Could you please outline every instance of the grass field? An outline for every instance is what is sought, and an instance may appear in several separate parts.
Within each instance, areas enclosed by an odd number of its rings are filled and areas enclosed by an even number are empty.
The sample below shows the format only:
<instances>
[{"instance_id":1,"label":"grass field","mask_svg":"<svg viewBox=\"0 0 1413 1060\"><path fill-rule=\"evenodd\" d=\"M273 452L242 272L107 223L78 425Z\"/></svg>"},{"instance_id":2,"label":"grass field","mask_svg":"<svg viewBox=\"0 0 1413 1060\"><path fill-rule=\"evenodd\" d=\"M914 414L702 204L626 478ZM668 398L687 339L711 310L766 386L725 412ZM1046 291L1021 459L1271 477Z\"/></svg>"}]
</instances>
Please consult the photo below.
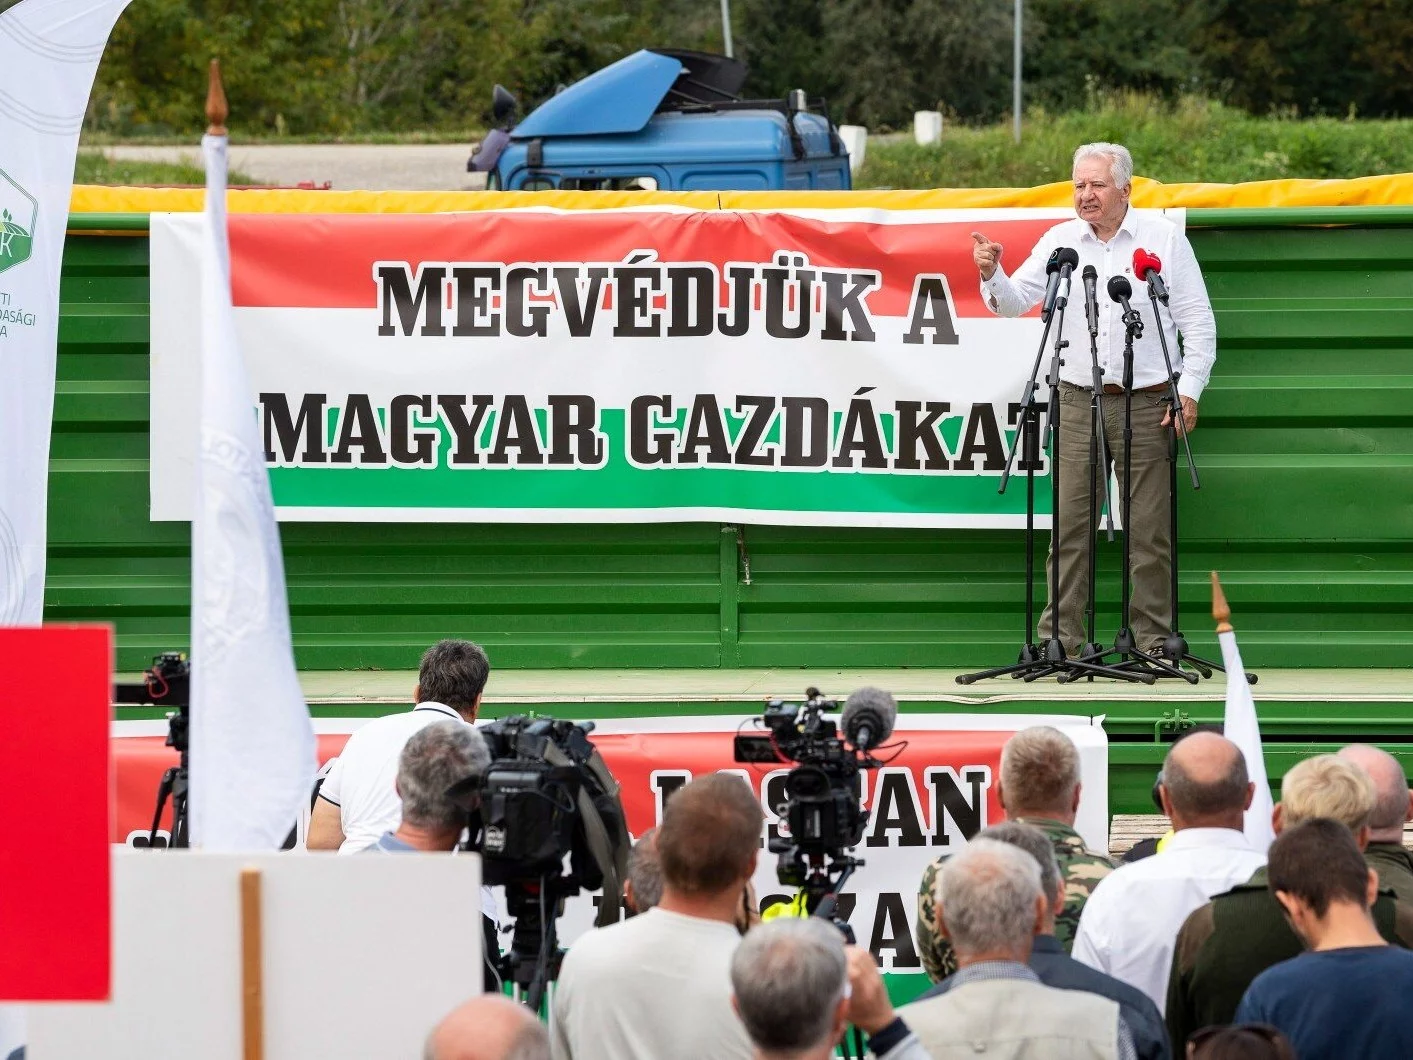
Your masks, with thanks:
<instances>
[{"instance_id":1,"label":"grass field","mask_svg":"<svg viewBox=\"0 0 1413 1060\"><path fill-rule=\"evenodd\" d=\"M204 185L205 179L202 169L191 165L113 160L96 151L81 150L78 156L74 180L75 184L121 185ZM232 170L228 175L229 185L246 185L258 183L251 176Z\"/></svg>"},{"instance_id":2,"label":"grass field","mask_svg":"<svg viewBox=\"0 0 1413 1060\"><path fill-rule=\"evenodd\" d=\"M1139 94L1121 94L1103 98L1085 111L1060 114L1031 111L1023 124L1021 145L1015 145L1010 124L983 127L947 126L940 144L922 147L910 141L870 143L855 185L862 188L1025 187L1068 179L1073 149L1081 143L1099 141L1121 142L1132 150L1137 174L1167 183L1197 181L1226 183L1290 177L1341 178L1413 171L1413 120L1383 121L1320 119L1257 118L1211 101L1190 98L1169 106Z\"/></svg>"}]
</instances>

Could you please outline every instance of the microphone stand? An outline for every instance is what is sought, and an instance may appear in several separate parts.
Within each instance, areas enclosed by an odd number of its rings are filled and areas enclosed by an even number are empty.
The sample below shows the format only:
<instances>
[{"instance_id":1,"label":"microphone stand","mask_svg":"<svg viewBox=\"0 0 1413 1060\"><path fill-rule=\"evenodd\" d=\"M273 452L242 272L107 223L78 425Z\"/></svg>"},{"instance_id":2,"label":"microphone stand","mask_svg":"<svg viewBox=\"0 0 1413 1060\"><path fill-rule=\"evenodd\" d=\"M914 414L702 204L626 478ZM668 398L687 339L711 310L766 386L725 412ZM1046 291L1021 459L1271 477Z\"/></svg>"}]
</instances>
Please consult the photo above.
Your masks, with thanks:
<instances>
[{"instance_id":1,"label":"microphone stand","mask_svg":"<svg viewBox=\"0 0 1413 1060\"><path fill-rule=\"evenodd\" d=\"M1189 673L1161 658L1138 649L1131 630L1131 570L1130 565L1132 526L1131 518L1132 404L1134 341L1142 332L1142 322L1137 311L1130 309L1121 317L1126 329L1123 368L1124 409L1124 478L1122 494L1122 513L1123 531L1121 627L1116 636L1111 652L1119 656L1119 666L1140 668L1152 677L1163 676L1180 678L1194 685L1200 680L1195 673ZM1176 548L1175 538L1171 547Z\"/></svg>"},{"instance_id":2,"label":"microphone stand","mask_svg":"<svg viewBox=\"0 0 1413 1060\"><path fill-rule=\"evenodd\" d=\"M1006 491L1017 451L1024 447L1020 467L1026 474L1025 571L1025 628L1022 645L1016 663L975 673L958 675L956 681L960 684L970 684L977 680L1006 675L1017 677L1041 661L1041 652L1032 639L1036 629L1034 591L1035 545L1035 475L1039 465L1039 407L1035 399L1041 362L1048 343L1054 316L1053 312L1044 316L1044 328L1033 366L1019 403L1017 427L998 489L1001 495Z\"/></svg>"},{"instance_id":3,"label":"microphone stand","mask_svg":"<svg viewBox=\"0 0 1413 1060\"><path fill-rule=\"evenodd\" d=\"M1169 440L1170 532L1170 555L1171 631L1160 649L1160 656L1179 668L1184 661L1192 666L1205 678L1211 678L1213 670L1226 673L1221 664L1192 654L1179 626L1178 503L1176 436L1182 437L1193 490L1200 490L1200 481L1193 456L1177 386L1178 374L1174 371L1165 333L1161 325L1157 292L1150 274L1147 286L1167 373L1169 409L1173 435ZM1245 673L1248 684L1255 684L1258 678L1255 673Z\"/></svg>"},{"instance_id":4,"label":"microphone stand","mask_svg":"<svg viewBox=\"0 0 1413 1060\"><path fill-rule=\"evenodd\" d=\"M1028 681L1059 674L1061 680L1098 675L1153 684L1153 674L1133 672L1093 661L1068 658L1059 635L1059 567L1060 545L1059 494L1060 464L1059 386L1063 352L1070 345L1063 337L1063 323L1068 297L1055 301L1054 310L1046 325L1032 371L1022 398L1022 421L1030 425L1017 432L999 490L1003 492L1008 482L1010 463L1023 436L1028 438L1022 464L1028 475L1027 506L1026 563L1027 635L1018 663L955 677L958 684L968 685L980 679L1008 675ZM1052 634L1042 647L1029 640L1034 624L1034 475L1039 463L1039 438L1038 407L1035 402L1039 369L1051 328L1057 316L1059 323L1054 342L1051 363L1046 382L1049 389L1047 419L1051 464L1052 551L1050 597L1052 604Z\"/></svg>"},{"instance_id":5,"label":"microphone stand","mask_svg":"<svg viewBox=\"0 0 1413 1060\"><path fill-rule=\"evenodd\" d=\"M1096 533L1098 480L1102 472L1107 538L1111 543L1114 538L1112 499L1109 489L1109 463L1102 403L1103 379L1097 356L1098 311L1090 312L1090 288L1086 284L1086 309L1090 344L1092 389L1091 402L1091 438L1089 462L1090 474L1087 560L1088 564L1088 583L1086 617L1087 639L1079 654L1081 661L1101 660L1107 650L1096 641L1095 623L1096 617L1097 537Z\"/></svg>"}]
</instances>

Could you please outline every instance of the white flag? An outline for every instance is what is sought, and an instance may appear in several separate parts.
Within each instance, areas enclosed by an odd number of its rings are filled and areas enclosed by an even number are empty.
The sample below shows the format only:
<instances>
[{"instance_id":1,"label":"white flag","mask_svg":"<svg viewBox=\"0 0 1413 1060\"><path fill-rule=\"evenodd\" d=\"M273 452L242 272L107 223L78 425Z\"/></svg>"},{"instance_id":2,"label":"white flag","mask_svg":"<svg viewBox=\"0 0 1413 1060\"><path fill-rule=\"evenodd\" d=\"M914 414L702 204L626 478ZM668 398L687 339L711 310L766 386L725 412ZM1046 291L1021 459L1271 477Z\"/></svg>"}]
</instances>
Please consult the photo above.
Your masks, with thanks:
<instances>
[{"instance_id":1,"label":"white flag","mask_svg":"<svg viewBox=\"0 0 1413 1060\"><path fill-rule=\"evenodd\" d=\"M202 140L207 174L206 217L202 259L201 434L192 535L192 660L189 817L192 845L215 851L278 849L311 793L316 765L315 739L293 660L281 548L251 393L237 343L232 305L226 213L226 139L209 135Z\"/></svg>"},{"instance_id":2,"label":"white flag","mask_svg":"<svg viewBox=\"0 0 1413 1060\"><path fill-rule=\"evenodd\" d=\"M1245 758L1249 780L1255 784L1254 798L1244 817L1244 834L1253 848L1264 853L1274 840L1272 821L1273 805L1263 757L1256 707L1246 675L1234 632L1227 630L1218 634L1227 680L1223 734L1238 746Z\"/></svg>"},{"instance_id":3,"label":"white flag","mask_svg":"<svg viewBox=\"0 0 1413 1060\"><path fill-rule=\"evenodd\" d=\"M111 29L129 0L21 0L0 10L0 455L0 625L36 625L42 618L46 539L47 479L56 367L60 272L79 135L93 80Z\"/></svg>"}]
</instances>

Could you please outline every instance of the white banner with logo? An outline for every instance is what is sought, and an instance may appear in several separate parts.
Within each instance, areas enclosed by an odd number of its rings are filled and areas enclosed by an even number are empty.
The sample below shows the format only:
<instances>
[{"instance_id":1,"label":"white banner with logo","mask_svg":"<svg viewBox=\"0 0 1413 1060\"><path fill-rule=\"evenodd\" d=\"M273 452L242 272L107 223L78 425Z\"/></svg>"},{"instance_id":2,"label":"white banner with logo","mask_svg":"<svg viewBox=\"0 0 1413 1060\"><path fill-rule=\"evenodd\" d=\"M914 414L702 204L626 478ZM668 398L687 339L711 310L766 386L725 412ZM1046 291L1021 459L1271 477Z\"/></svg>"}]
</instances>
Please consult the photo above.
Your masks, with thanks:
<instances>
[{"instance_id":1,"label":"white banner with logo","mask_svg":"<svg viewBox=\"0 0 1413 1060\"><path fill-rule=\"evenodd\" d=\"M60 271L79 134L97 68L113 25L129 0L22 0L8 7L0 0L0 209L0 454L0 625L36 625L42 618L46 539L47 478L57 350Z\"/></svg>"}]
</instances>

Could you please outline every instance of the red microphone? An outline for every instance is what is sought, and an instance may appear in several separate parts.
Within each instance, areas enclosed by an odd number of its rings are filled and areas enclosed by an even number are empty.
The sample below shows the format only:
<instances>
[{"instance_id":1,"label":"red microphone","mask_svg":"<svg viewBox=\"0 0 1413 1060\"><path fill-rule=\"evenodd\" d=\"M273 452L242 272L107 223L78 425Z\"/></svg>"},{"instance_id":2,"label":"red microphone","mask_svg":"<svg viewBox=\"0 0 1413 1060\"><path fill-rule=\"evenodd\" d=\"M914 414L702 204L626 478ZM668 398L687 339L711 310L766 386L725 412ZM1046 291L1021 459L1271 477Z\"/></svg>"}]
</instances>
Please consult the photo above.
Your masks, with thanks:
<instances>
[{"instance_id":1,"label":"red microphone","mask_svg":"<svg viewBox=\"0 0 1413 1060\"><path fill-rule=\"evenodd\" d=\"M1157 256L1139 247L1133 254L1133 268L1135 276L1148 282L1151 294L1165 305L1169 302L1169 294L1160 275L1161 261Z\"/></svg>"}]
</instances>

